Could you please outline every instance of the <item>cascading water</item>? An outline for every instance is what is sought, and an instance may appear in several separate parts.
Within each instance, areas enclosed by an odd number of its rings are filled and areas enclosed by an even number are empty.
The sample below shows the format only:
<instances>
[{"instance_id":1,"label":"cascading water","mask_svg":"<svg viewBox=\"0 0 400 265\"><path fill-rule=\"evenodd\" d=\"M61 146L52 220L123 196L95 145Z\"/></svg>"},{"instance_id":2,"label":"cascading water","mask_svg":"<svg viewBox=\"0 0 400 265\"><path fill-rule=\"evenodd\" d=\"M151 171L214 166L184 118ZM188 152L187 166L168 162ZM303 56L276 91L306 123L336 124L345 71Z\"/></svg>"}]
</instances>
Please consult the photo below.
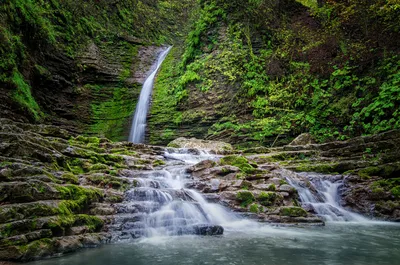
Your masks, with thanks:
<instances>
[{"instance_id":1,"label":"cascading water","mask_svg":"<svg viewBox=\"0 0 400 265\"><path fill-rule=\"evenodd\" d=\"M297 189L302 203L305 208L310 208L316 212L321 217L327 221L343 221L362 222L366 222L369 220L362 216L344 209L340 204L339 190L343 183L343 176L339 175L327 175L303 172L304 173L292 174L285 174L287 175L286 179L291 185Z\"/></svg>"},{"instance_id":2,"label":"cascading water","mask_svg":"<svg viewBox=\"0 0 400 265\"><path fill-rule=\"evenodd\" d=\"M147 172L131 171L126 171L125 174L131 180L135 187L134 187L126 193L125 200L119 207L119 215L116 216L116 223L113 227L117 230L118 240L127 240L140 237L171 236L186 234L213 235L223 234L224 229L222 225L230 227L234 226L235 222L240 220L237 216L229 212L222 206L217 204L209 203L196 190L185 189L185 183L190 176L186 171L187 168L196 163L206 159L215 159L216 157L200 150L171 149L165 152L164 156L167 160L167 165L161 169Z\"/></svg>"},{"instance_id":3,"label":"cascading water","mask_svg":"<svg viewBox=\"0 0 400 265\"><path fill-rule=\"evenodd\" d=\"M136 108L133 120L130 134L129 139L130 142L139 143L143 143L145 137L146 121L147 115L150 103L150 99L154 81L156 75L158 70L172 47L168 47L167 49L162 52L159 56L156 64L155 65L154 70L146 80L142 88L138 102Z\"/></svg>"}]
</instances>

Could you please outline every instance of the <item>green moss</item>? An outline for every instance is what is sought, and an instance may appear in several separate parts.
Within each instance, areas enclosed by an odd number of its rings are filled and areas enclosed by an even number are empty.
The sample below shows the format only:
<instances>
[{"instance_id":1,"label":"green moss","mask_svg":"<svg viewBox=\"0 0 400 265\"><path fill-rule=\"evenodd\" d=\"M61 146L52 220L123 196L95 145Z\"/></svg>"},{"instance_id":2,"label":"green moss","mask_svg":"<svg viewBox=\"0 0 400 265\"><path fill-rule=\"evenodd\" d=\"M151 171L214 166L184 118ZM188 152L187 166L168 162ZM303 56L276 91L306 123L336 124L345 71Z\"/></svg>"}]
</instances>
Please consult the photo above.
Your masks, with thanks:
<instances>
[{"instance_id":1,"label":"green moss","mask_svg":"<svg viewBox=\"0 0 400 265\"><path fill-rule=\"evenodd\" d=\"M281 179L280 182L279 180L280 185L288 184L286 180Z\"/></svg>"},{"instance_id":2,"label":"green moss","mask_svg":"<svg viewBox=\"0 0 400 265\"><path fill-rule=\"evenodd\" d=\"M284 216L297 217L306 217L307 215L307 213L303 208L299 207L291 206L293 207L281 207L280 210L280 215Z\"/></svg>"},{"instance_id":3,"label":"green moss","mask_svg":"<svg viewBox=\"0 0 400 265\"><path fill-rule=\"evenodd\" d=\"M11 81L16 87L16 89L12 96L12 97L21 107L25 109L33 116L35 120L39 120L44 117L44 114L42 113L38 104L32 95L30 86L26 83L23 77L19 72L15 71L14 72Z\"/></svg>"},{"instance_id":4,"label":"green moss","mask_svg":"<svg viewBox=\"0 0 400 265\"><path fill-rule=\"evenodd\" d=\"M165 162L162 160L156 160L153 162L153 166L160 166L165 165Z\"/></svg>"},{"instance_id":5,"label":"green moss","mask_svg":"<svg viewBox=\"0 0 400 265\"><path fill-rule=\"evenodd\" d=\"M179 76L179 64L182 52L179 47L173 47L161 66L160 70L154 85L153 100L150 111L151 115L148 121L149 130L151 131L149 142L155 145L166 145L173 148L179 148L179 146L172 146L168 144L176 138L177 138L176 131L182 123L182 112L177 107L177 99L173 93L173 91Z\"/></svg>"},{"instance_id":6,"label":"green moss","mask_svg":"<svg viewBox=\"0 0 400 265\"><path fill-rule=\"evenodd\" d=\"M240 156L236 156L230 155L232 156L226 156L222 158L221 157L220 164L223 165L230 165L238 167L243 173L250 174L256 172L256 170L253 166L249 164L248 160L244 157Z\"/></svg>"},{"instance_id":7,"label":"green moss","mask_svg":"<svg viewBox=\"0 0 400 265\"><path fill-rule=\"evenodd\" d=\"M48 238L44 238L42 239L36 240L25 245L17 246L17 248L21 254L22 254L28 257L40 257L37 255L45 250L49 252L49 253L55 248L54 243L54 241Z\"/></svg>"},{"instance_id":8,"label":"green moss","mask_svg":"<svg viewBox=\"0 0 400 265\"><path fill-rule=\"evenodd\" d=\"M246 207L254 201L255 199L254 195L249 191L242 190L244 191L239 191L236 195L236 199L241 202L241 206L244 207Z\"/></svg>"},{"instance_id":9,"label":"green moss","mask_svg":"<svg viewBox=\"0 0 400 265\"><path fill-rule=\"evenodd\" d=\"M123 197L122 195L110 195L105 197L105 202L114 203L118 203L122 202L124 198Z\"/></svg>"},{"instance_id":10,"label":"green moss","mask_svg":"<svg viewBox=\"0 0 400 265\"><path fill-rule=\"evenodd\" d=\"M96 164L91 166L89 170L92 171L99 171L104 170L109 168L107 166L103 164L98 163Z\"/></svg>"},{"instance_id":11,"label":"green moss","mask_svg":"<svg viewBox=\"0 0 400 265\"><path fill-rule=\"evenodd\" d=\"M180 148L180 146L178 144L174 143L168 143L167 147L174 148Z\"/></svg>"},{"instance_id":12,"label":"green moss","mask_svg":"<svg viewBox=\"0 0 400 265\"><path fill-rule=\"evenodd\" d=\"M138 155L137 152L129 150L125 148L117 148L116 149L112 149L109 151L113 154L116 154L132 156L136 157Z\"/></svg>"},{"instance_id":13,"label":"green moss","mask_svg":"<svg viewBox=\"0 0 400 265\"><path fill-rule=\"evenodd\" d=\"M86 206L92 202L98 201L102 199L103 195L101 191L97 189L87 188L75 185L67 185L63 186L56 186L56 189L60 192L61 196L60 197L65 200L69 200L73 201L73 205L70 201L67 205L76 207L80 209Z\"/></svg>"},{"instance_id":14,"label":"green moss","mask_svg":"<svg viewBox=\"0 0 400 265\"><path fill-rule=\"evenodd\" d=\"M260 212L260 208L261 208L263 207L257 204L253 204L249 206L251 207L249 208L250 212L254 213L258 213Z\"/></svg>"},{"instance_id":15,"label":"green moss","mask_svg":"<svg viewBox=\"0 0 400 265\"><path fill-rule=\"evenodd\" d=\"M64 181L65 183L74 184L78 184L78 179L79 181L78 177L71 173L65 173L61 175L60 179Z\"/></svg>"},{"instance_id":16,"label":"green moss","mask_svg":"<svg viewBox=\"0 0 400 265\"><path fill-rule=\"evenodd\" d=\"M96 175L94 176L88 176L87 179L92 183L99 186L99 187L103 188L107 187L115 189L126 190L130 186L130 182L127 179L114 177L110 175L106 175L100 176Z\"/></svg>"},{"instance_id":17,"label":"green moss","mask_svg":"<svg viewBox=\"0 0 400 265\"><path fill-rule=\"evenodd\" d=\"M384 165L379 166L367 167L360 170L356 173L361 177L366 178L368 178L372 176L378 176L386 178L390 178L398 176L397 175L400 171L400 162L395 162L397 163L392 163Z\"/></svg>"},{"instance_id":18,"label":"green moss","mask_svg":"<svg viewBox=\"0 0 400 265\"><path fill-rule=\"evenodd\" d=\"M393 187L390 191L394 198L396 199L400 199L400 184L399 186Z\"/></svg>"},{"instance_id":19,"label":"green moss","mask_svg":"<svg viewBox=\"0 0 400 265\"><path fill-rule=\"evenodd\" d=\"M393 197L395 199L400 199L400 178L394 178L390 179L383 179L373 182L370 186L375 198L378 198L382 196L385 197L386 193L390 193Z\"/></svg>"},{"instance_id":20,"label":"green moss","mask_svg":"<svg viewBox=\"0 0 400 265\"><path fill-rule=\"evenodd\" d=\"M98 217L94 216L93 216L82 214L75 216L74 226L79 226L86 225L90 230L90 232L98 232L103 227L104 223L104 221Z\"/></svg>"},{"instance_id":21,"label":"green moss","mask_svg":"<svg viewBox=\"0 0 400 265\"><path fill-rule=\"evenodd\" d=\"M129 129L128 127L129 121L132 117L135 110L137 98L140 92L140 86L133 87L102 87L100 91L96 94L108 93L98 98L110 98L106 101L102 100L92 102L91 107L92 114L91 118L94 122L87 131L87 133L101 136L116 141L126 140L125 134Z\"/></svg>"},{"instance_id":22,"label":"green moss","mask_svg":"<svg viewBox=\"0 0 400 265\"><path fill-rule=\"evenodd\" d=\"M298 166L297 166L295 170L301 172L309 172L328 173L336 173L340 171L339 169L338 171L338 164L334 163L324 164L317 164L305 163Z\"/></svg>"},{"instance_id":23,"label":"green moss","mask_svg":"<svg viewBox=\"0 0 400 265\"><path fill-rule=\"evenodd\" d=\"M277 198L277 194L274 192L261 192L257 198L257 201L259 201L261 205L266 206L272 206Z\"/></svg>"},{"instance_id":24,"label":"green moss","mask_svg":"<svg viewBox=\"0 0 400 265\"><path fill-rule=\"evenodd\" d=\"M379 167L367 167L369 168L365 168L358 171L357 173L360 177L365 178L370 178L371 176L375 176L379 175L380 170L381 171Z\"/></svg>"}]
</instances>

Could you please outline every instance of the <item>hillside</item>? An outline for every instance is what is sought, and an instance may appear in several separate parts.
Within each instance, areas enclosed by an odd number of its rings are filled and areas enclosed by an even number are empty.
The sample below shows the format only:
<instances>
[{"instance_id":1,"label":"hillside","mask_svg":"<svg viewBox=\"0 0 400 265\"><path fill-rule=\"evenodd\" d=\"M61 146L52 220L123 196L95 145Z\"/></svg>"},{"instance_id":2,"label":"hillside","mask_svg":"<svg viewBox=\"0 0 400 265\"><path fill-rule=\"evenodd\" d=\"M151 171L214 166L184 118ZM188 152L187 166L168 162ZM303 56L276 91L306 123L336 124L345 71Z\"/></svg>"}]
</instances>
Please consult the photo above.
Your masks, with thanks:
<instances>
[{"instance_id":1,"label":"hillside","mask_svg":"<svg viewBox=\"0 0 400 265\"><path fill-rule=\"evenodd\" d=\"M319 7L315 1L227 1L218 0L214 1L201 1L202 8L187 38L184 51L178 48L173 51L160 74L155 90L150 127L150 144L165 144L179 136L185 136L227 141L243 147L257 145L280 145L286 143L302 132L310 132L318 142L333 140L344 140L354 136L374 134L399 127L400 77L399 73L400 7L396 1L321 1Z\"/></svg>"},{"instance_id":2,"label":"hillside","mask_svg":"<svg viewBox=\"0 0 400 265\"><path fill-rule=\"evenodd\" d=\"M107 137L114 140L125 140L129 132L129 125L144 78L156 55L161 44L171 44L181 42L191 15L191 11L197 5L192 1L128 1L124 0L108 1L64 1L10 0L1 5L0 10L0 72L0 117L11 118L18 121L53 124L77 133Z\"/></svg>"}]
</instances>

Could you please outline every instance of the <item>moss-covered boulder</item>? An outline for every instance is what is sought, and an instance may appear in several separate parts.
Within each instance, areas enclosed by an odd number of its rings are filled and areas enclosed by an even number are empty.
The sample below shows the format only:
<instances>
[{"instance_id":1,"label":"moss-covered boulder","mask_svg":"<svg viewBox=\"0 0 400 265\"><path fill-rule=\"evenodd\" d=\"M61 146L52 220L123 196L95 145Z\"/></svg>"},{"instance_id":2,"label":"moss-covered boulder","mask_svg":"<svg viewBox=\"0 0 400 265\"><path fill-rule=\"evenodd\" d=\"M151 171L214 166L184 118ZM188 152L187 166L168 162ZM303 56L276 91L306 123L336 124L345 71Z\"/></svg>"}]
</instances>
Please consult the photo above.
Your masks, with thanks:
<instances>
[{"instance_id":1,"label":"moss-covered boulder","mask_svg":"<svg viewBox=\"0 0 400 265\"><path fill-rule=\"evenodd\" d=\"M291 206L293 207L281 207L279 211L279 212L281 216L296 217L306 217L307 215L307 213L303 208L299 207Z\"/></svg>"},{"instance_id":2,"label":"moss-covered boulder","mask_svg":"<svg viewBox=\"0 0 400 265\"><path fill-rule=\"evenodd\" d=\"M242 207L246 207L254 201L255 201L255 198L252 192L245 190L241 190L236 194L236 198L240 203Z\"/></svg>"}]
</instances>

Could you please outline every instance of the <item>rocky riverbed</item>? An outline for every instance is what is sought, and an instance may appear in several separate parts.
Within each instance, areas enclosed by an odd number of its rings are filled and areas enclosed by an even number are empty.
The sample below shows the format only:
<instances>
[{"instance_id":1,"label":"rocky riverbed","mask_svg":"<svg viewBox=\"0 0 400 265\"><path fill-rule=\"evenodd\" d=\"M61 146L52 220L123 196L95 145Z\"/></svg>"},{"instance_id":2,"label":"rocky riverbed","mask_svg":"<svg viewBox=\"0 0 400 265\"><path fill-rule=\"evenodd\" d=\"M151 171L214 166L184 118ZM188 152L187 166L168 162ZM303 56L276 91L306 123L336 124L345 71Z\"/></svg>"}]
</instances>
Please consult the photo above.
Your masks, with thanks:
<instances>
[{"instance_id":1,"label":"rocky riverbed","mask_svg":"<svg viewBox=\"0 0 400 265\"><path fill-rule=\"evenodd\" d=\"M164 154L168 148L134 144L126 142L115 143L106 139L78 136L57 127L14 122L7 119L0 119L0 260L25 261L71 252L84 247L92 247L112 242L116 220L121 221L122 204L139 174L164 169L168 157ZM344 184L340 194L343 205L358 212L375 218L395 221L399 219L398 168L399 154L398 149L399 131L394 131L371 137L358 138L345 142L336 142L323 145L293 145L279 148L238 151L232 150L226 145L211 145L221 146L221 150L209 150L210 153L225 153L215 159L202 161L187 170L186 188L198 189L208 201L219 203L246 217L265 222L299 224L324 224L322 220L311 209L303 208L296 189L287 182L287 169L303 171L337 172ZM202 141L202 148L210 149L206 142ZM187 152L198 152L194 145ZM137 172L132 175L126 173Z\"/></svg>"}]
</instances>

